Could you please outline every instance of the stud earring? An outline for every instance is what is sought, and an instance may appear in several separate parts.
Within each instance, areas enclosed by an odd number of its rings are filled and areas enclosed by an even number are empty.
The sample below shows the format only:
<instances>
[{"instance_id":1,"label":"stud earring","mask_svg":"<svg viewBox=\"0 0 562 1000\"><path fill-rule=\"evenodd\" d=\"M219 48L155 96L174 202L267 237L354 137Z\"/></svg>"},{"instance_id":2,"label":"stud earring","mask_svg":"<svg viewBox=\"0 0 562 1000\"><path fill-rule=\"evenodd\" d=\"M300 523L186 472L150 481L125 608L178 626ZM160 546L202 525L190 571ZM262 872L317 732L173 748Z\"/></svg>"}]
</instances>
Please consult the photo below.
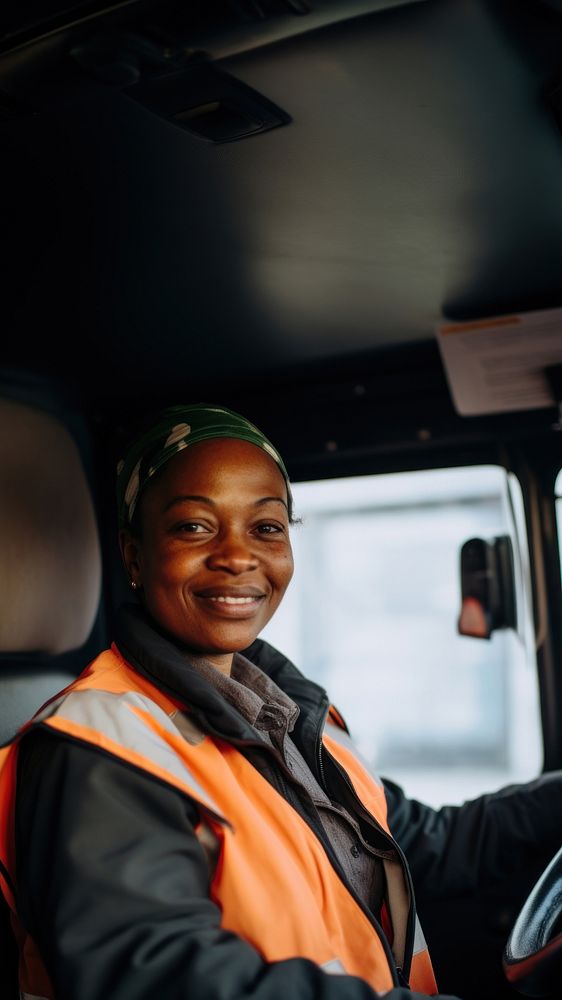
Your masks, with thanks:
<instances>
[{"instance_id":1,"label":"stud earring","mask_svg":"<svg viewBox=\"0 0 562 1000\"><path fill-rule=\"evenodd\" d=\"M133 591L136 591L138 587L137 583L133 580L131 580L130 583L130 585Z\"/></svg>"}]
</instances>

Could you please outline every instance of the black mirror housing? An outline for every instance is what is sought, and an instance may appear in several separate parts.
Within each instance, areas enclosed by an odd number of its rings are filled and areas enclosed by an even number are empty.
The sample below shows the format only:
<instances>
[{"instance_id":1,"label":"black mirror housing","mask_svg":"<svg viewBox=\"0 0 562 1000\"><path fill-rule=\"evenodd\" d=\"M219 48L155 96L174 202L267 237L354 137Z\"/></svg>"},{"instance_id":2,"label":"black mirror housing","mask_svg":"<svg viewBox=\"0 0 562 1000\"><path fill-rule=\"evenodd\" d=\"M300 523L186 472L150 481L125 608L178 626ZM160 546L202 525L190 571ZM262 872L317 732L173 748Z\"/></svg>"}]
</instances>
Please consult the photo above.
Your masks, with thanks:
<instances>
[{"instance_id":1,"label":"black mirror housing","mask_svg":"<svg viewBox=\"0 0 562 1000\"><path fill-rule=\"evenodd\" d=\"M461 609L457 625L459 634L478 638L489 639L495 630L510 628L517 629L517 617L513 554L511 539L508 535L500 535L488 540L480 538L471 538L464 543L460 552Z\"/></svg>"}]
</instances>

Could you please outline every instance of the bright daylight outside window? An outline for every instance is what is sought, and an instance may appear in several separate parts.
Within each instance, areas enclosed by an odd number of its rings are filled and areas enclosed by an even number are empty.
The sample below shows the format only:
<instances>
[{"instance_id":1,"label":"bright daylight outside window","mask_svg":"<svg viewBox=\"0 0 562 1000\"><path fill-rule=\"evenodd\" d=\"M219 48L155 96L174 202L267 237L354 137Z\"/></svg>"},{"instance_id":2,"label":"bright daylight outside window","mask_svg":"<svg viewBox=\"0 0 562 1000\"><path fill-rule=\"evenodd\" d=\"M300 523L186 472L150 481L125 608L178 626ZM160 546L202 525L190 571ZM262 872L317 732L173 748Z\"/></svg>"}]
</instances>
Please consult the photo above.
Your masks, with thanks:
<instances>
[{"instance_id":1,"label":"bright daylight outside window","mask_svg":"<svg viewBox=\"0 0 562 1000\"><path fill-rule=\"evenodd\" d=\"M541 769L542 755L527 553L521 495L516 478L499 467L484 466L294 484L295 510L304 522L293 529L296 572L284 602L262 635L329 691L364 755L380 774L402 784L407 794L434 805L460 802L484 792L536 776ZM487 538L510 534L515 558L518 627L494 632L488 641L460 635L456 632L460 605L459 549L471 537Z\"/></svg>"}]
</instances>

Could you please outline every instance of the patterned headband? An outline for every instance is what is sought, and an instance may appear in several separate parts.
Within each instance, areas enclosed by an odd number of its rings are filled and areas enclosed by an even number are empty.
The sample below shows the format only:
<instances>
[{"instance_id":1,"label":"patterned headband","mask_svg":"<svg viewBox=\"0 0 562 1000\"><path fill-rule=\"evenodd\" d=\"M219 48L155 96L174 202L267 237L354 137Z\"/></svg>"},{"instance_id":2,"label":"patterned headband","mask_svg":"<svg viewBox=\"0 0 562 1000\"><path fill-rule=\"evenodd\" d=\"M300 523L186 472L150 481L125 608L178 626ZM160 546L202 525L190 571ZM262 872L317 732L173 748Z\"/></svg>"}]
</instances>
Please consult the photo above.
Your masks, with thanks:
<instances>
[{"instance_id":1,"label":"patterned headband","mask_svg":"<svg viewBox=\"0 0 562 1000\"><path fill-rule=\"evenodd\" d=\"M171 458L181 450L199 442L214 438L231 438L243 440L258 446L276 462L286 482L290 516L292 509L292 499L287 471L279 453L259 429L244 417L224 407L202 404L172 406L161 412L150 429L138 436L117 466L117 500L120 526L125 527L131 524L139 497L151 477Z\"/></svg>"}]
</instances>

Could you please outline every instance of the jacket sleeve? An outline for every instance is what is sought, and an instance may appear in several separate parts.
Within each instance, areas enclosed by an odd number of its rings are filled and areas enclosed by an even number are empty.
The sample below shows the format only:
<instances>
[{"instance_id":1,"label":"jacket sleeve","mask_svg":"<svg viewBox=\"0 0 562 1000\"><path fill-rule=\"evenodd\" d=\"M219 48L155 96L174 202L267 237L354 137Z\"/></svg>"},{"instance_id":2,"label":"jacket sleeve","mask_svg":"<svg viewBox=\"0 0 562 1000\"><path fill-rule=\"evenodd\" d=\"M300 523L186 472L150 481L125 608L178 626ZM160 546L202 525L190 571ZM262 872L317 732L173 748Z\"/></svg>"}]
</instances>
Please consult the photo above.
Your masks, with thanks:
<instances>
[{"instance_id":1,"label":"jacket sleeve","mask_svg":"<svg viewBox=\"0 0 562 1000\"><path fill-rule=\"evenodd\" d=\"M545 864L560 847L562 839L562 771L548 773L529 783L509 786L458 806L446 806L438 810L406 797L399 786L384 778L390 829L403 850L410 865L417 898L429 901L467 894L510 876L543 859Z\"/></svg>"},{"instance_id":2,"label":"jacket sleeve","mask_svg":"<svg viewBox=\"0 0 562 1000\"><path fill-rule=\"evenodd\" d=\"M18 906L22 921L38 945L59 1000L221 1000L278 1000L290 996L298 1000L374 1000L375 995L366 982L354 977L329 975L305 958L267 964L251 945L220 927L220 911L209 897L209 874L205 857L193 830L198 817L191 800L156 780L92 748L43 732L36 732L21 742L16 823ZM386 994L388 1000L416 1000L410 992L398 988Z\"/></svg>"}]
</instances>

